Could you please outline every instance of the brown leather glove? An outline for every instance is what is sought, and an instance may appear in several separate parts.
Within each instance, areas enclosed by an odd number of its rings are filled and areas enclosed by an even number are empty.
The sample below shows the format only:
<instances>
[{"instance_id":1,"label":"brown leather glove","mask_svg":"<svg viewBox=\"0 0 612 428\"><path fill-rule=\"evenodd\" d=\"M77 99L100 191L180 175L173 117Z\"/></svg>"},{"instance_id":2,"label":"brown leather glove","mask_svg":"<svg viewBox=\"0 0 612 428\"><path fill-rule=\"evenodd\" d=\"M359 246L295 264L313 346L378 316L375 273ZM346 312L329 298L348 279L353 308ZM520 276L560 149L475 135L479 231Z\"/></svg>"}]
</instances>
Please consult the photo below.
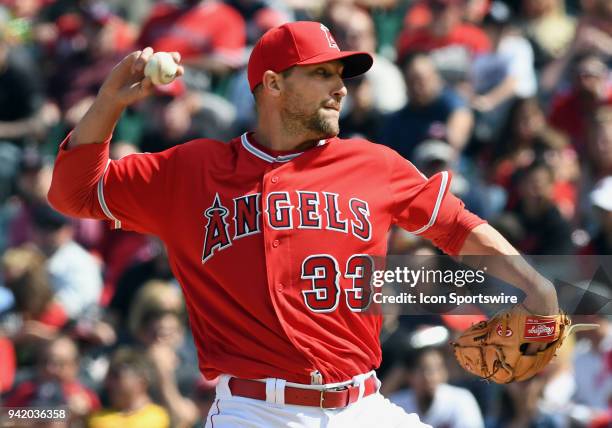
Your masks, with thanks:
<instances>
[{"instance_id":1,"label":"brown leather glove","mask_svg":"<svg viewBox=\"0 0 612 428\"><path fill-rule=\"evenodd\" d=\"M490 379L497 383L506 383L528 379L542 370L550 361L567 336L573 331L597 328L592 324L578 324L571 326L571 320L564 313L554 316L531 315L522 305L516 305L509 310L496 315L492 319L475 324L463 333L455 342L451 342L456 357L460 365L469 372L485 379ZM524 354L530 343L542 343L546 348L532 355Z\"/></svg>"}]
</instances>

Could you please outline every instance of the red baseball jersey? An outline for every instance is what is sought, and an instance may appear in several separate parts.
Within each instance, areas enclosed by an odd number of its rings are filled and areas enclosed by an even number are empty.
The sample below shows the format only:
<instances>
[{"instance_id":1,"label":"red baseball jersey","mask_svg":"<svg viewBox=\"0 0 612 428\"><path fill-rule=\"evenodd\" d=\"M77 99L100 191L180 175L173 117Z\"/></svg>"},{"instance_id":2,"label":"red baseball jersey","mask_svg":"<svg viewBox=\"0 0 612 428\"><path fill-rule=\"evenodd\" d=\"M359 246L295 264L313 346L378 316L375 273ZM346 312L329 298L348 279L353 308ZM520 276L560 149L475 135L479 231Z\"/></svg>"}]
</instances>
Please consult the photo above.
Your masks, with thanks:
<instances>
[{"instance_id":1,"label":"red baseball jersey","mask_svg":"<svg viewBox=\"0 0 612 428\"><path fill-rule=\"evenodd\" d=\"M360 140L329 139L302 153L272 152L259 145L249 133L228 143L199 139L153 154L136 154L109 162L108 143L82 145L66 150L63 142L57 159L49 199L56 209L73 216L112 219L117 227L158 235L166 244L173 272L183 288L202 373L209 378L225 373L244 378L277 377L300 383L311 383L311 372L319 371L325 383L345 381L379 366L381 355L379 340L381 316L359 314L364 305L363 278L373 267L371 255L386 255L388 231L393 223L425 237L450 254L457 254L470 230L484 221L465 210L461 201L449 193L451 177L446 171L426 179L412 164L387 147Z\"/></svg>"}]
</instances>

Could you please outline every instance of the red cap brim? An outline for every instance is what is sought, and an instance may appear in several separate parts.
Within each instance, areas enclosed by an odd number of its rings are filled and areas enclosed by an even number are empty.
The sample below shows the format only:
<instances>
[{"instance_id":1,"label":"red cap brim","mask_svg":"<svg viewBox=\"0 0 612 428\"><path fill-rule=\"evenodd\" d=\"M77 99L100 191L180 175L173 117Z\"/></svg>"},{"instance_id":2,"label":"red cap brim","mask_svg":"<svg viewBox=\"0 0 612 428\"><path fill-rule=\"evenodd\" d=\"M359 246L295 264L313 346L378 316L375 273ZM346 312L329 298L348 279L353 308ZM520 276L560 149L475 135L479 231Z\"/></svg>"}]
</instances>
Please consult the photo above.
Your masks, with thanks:
<instances>
[{"instance_id":1,"label":"red cap brim","mask_svg":"<svg viewBox=\"0 0 612 428\"><path fill-rule=\"evenodd\" d=\"M344 64L344 68L342 76L344 78L356 77L365 73L372 67L374 59L368 52L346 51L344 52L340 51L338 52L329 52L318 55L315 56L297 63L296 65L314 65L336 60L340 60Z\"/></svg>"}]
</instances>

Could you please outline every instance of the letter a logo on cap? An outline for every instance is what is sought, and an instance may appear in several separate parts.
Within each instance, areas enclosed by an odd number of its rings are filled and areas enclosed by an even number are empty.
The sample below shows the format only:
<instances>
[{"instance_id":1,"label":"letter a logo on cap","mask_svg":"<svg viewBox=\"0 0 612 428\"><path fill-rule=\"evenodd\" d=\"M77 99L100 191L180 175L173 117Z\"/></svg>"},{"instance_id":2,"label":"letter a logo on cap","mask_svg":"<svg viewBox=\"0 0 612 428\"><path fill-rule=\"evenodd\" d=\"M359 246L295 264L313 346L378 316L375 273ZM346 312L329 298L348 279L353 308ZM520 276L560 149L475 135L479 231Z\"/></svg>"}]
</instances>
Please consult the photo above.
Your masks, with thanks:
<instances>
[{"instance_id":1,"label":"letter a logo on cap","mask_svg":"<svg viewBox=\"0 0 612 428\"><path fill-rule=\"evenodd\" d=\"M321 24L320 27L324 34L328 42L330 48L334 48L338 50L340 50L329 29L323 24Z\"/></svg>"}]
</instances>

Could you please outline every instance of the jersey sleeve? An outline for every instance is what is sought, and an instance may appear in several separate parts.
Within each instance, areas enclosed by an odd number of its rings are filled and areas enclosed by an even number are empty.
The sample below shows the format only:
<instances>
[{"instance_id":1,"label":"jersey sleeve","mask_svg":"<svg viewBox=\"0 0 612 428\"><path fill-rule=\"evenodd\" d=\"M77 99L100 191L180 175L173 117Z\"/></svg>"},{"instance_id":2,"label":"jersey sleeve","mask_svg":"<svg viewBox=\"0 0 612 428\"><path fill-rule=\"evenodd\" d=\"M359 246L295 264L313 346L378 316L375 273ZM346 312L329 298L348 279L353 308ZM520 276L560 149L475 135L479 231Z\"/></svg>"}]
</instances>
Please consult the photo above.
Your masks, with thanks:
<instances>
[{"instance_id":1,"label":"jersey sleeve","mask_svg":"<svg viewBox=\"0 0 612 428\"><path fill-rule=\"evenodd\" d=\"M396 224L409 232L427 239L446 253L452 255L457 255L461 249L465 240L472 229L485 221L467 210L461 200L456 197L449 191L452 178L452 173L448 171L438 173L429 178L425 177L413 164L395 152L390 151L390 164L389 187L391 199L391 209L392 223Z\"/></svg>"},{"instance_id":2,"label":"jersey sleeve","mask_svg":"<svg viewBox=\"0 0 612 428\"><path fill-rule=\"evenodd\" d=\"M174 157L179 146L154 154L146 153L129 155L119 160L109 160L109 141L99 144L88 144L66 149L68 138L61 144L54 168L52 184L48 196L49 202L59 211L71 216L112 220L114 227L145 233L160 235L172 212L170 203L173 185L174 169Z\"/></svg>"}]
</instances>

